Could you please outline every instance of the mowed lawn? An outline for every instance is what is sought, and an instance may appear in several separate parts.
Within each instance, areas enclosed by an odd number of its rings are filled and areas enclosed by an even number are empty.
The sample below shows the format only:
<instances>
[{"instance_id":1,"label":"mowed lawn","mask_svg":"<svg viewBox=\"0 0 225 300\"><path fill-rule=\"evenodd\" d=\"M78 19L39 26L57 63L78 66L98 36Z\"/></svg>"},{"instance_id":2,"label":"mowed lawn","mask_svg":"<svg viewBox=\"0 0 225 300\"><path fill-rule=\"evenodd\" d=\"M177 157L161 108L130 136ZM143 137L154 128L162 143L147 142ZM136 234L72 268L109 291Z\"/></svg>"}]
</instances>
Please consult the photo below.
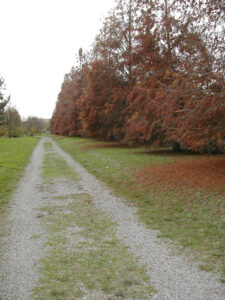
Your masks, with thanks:
<instances>
[{"instance_id":1,"label":"mowed lawn","mask_svg":"<svg viewBox=\"0 0 225 300\"><path fill-rule=\"evenodd\" d=\"M131 148L113 143L97 142L90 139L76 138L54 137L58 144L76 160L89 170L93 174L109 185L118 194L124 197L139 208L139 218L147 227L159 230L159 236L173 241L175 245L174 252L184 252L191 258L199 262L199 267L206 271L216 271L221 273L221 280L225 282L225 155L211 155L175 154L171 151L160 150L152 151L141 148Z\"/></svg>"},{"instance_id":2,"label":"mowed lawn","mask_svg":"<svg viewBox=\"0 0 225 300\"><path fill-rule=\"evenodd\" d=\"M21 137L19 138L0 138L0 210L2 209L3 205L7 203L10 198L15 187L22 174L25 167L29 161L29 159L34 148L37 144L40 138L32 137Z\"/></svg>"}]
</instances>

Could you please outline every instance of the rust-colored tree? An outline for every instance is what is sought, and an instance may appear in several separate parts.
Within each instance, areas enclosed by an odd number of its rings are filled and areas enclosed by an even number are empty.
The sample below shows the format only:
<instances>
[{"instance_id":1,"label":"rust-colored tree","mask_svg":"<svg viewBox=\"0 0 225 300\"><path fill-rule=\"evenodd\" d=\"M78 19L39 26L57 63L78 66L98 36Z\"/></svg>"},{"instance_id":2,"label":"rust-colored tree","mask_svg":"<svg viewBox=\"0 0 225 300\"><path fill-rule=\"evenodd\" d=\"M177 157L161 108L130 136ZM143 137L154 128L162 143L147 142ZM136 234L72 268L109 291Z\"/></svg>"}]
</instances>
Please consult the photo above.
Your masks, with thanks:
<instances>
[{"instance_id":1,"label":"rust-colored tree","mask_svg":"<svg viewBox=\"0 0 225 300\"><path fill-rule=\"evenodd\" d=\"M89 136L107 139L123 139L131 143L154 144L172 144L177 150L181 147L196 151L214 151L222 150L225 137L225 88L224 32L225 10L222 1L206 0L175 0L152 1L148 0L117 0L115 7L105 19L102 29L96 38L88 60L84 58L83 49L79 50L79 67L65 78L52 120L52 131L59 134Z\"/></svg>"},{"instance_id":2,"label":"rust-colored tree","mask_svg":"<svg viewBox=\"0 0 225 300\"><path fill-rule=\"evenodd\" d=\"M215 16L211 17L210 12L206 6L193 7L184 5L184 1L164 1L164 5L157 6L153 1L139 1L142 8L142 14L139 20L141 24L139 28L140 33L139 37L140 45L136 53L137 57L144 57L139 62L139 81L131 95L131 108L133 112L132 116L127 123L127 140L132 140L150 144L156 141L170 143L178 148L181 146L195 151L216 150L223 147L224 133L225 126L224 121L224 70L218 57L222 58L221 45L220 32L216 32L219 20ZM212 29L205 20L199 20L203 14L202 10L206 11L203 18L214 20L213 32L213 38L208 42L209 31L212 35ZM195 7L195 15L193 10Z\"/></svg>"},{"instance_id":3,"label":"rust-colored tree","mask_svg":"<svg viewBox=\"0 0 225 300\"><path fill-rule=\"evenodd\" d=\"M56 134L68 135L70 130L70 114L72 106L73 88L71 79L69 75L70 74L66 75L63 83L61 88L61 92L59 93L58 98L51 122L51 131Z\"/></svg>"},{"instance_id":4,"label":"rust-colored tree","mask_svg":"<svg viewBox=\"0 0 225 300\"><path fill-rule=\"evenodd\" d=\"M116 74L101 61L91 63L88 75L88 84L85 95L82 99L80 103L81 118L84 131L86 136L103 138L106 139L120 139L123 135L123 124L124 120L122 117L123 112L126 105L126 100L125 96L120 88L122 84L121 79L115 75Z\"/></svg>"}]
</instances>

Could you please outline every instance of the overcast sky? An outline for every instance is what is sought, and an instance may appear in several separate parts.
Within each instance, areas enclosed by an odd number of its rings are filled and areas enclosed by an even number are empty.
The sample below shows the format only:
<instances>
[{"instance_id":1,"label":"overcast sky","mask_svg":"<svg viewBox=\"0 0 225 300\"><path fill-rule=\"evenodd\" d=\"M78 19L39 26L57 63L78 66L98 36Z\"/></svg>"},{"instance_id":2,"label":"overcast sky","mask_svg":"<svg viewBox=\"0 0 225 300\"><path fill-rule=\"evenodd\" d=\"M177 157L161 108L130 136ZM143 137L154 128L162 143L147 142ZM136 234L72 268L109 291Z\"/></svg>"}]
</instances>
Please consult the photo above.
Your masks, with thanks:
<instances>
[{"instance_id":1,"label":"overcast sky","mask_svg":"<svg viewBox=\"0 0 225 300\"><path fill-rule=\"evenodd\" d=\"M71 67L75 64L77 52L80 47L86 49L91 45L101 26L103 18L113 6L114 0L0 0L0 74L5 80L7 86L7 90L11 95L11 104L16 107L22 117L35 116L46 118L50 118L54 109L57 98L65 73L70 71Z\"/></svg>"}]
</instances>

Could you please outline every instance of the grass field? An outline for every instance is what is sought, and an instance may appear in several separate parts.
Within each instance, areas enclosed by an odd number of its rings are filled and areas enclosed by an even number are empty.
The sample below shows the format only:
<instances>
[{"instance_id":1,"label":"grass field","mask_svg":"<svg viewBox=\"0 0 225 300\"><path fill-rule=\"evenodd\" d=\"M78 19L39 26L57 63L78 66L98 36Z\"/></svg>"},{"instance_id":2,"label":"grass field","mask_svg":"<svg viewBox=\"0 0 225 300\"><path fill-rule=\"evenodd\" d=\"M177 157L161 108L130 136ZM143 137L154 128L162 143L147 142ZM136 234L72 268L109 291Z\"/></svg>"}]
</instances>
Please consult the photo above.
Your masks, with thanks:
<instances>
[{"instance_id":1,"label":"grass field","mask_svg":"<svg viewBox=\"0 0 225 300\"><path fill-rule=\"evenodd\" d=\"M34 148L39 140L39 138L33 137L21 137L19 138L0 138L0 210L2 209L3 205L7 203L10 198L15 187L23 171L29 160L31 154Z\"/></svg>"},{"instance_id":2,"label":"grass field","mask_svg":"<svg viewBox=\"0 0 225 300\"><path fill-rule=\"evenodd\" d=\"M148 227L160 230L159 236L173 240L177 246L178 251L185 251L193 259L197 259L200 268L207 271L220 271L223 283L225 279L225 213L225 156L209 156L185 154L176 155L168 151L146 151L146 149L119 146L115 143L107 143L97 142L90 139L54 137L59 145L93 174L108 184L118 194L123 196L138 207L140 220Z\"/></svg>"}]
</instances>

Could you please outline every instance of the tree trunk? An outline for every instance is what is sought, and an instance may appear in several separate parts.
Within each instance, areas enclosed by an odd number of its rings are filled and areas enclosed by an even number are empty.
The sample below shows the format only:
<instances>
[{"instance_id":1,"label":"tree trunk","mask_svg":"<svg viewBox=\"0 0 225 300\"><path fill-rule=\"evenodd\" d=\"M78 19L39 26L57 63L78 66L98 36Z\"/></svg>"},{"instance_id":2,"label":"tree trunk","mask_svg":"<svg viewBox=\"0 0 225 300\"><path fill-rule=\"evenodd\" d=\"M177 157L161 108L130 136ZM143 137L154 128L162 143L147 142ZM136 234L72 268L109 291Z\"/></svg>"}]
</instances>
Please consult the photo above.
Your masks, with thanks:
<instances>
[{"instance_id":1,"label":"tree trunk","mask_svg":"<svg viewBox=\"0 0 225 300\"><path fill-rule=\"evenodd\" d=\"M173 147L173 151L176 152L181 152L181 147L179 143L175 142L174 141Z\"/></svg>"}]
</instances>

